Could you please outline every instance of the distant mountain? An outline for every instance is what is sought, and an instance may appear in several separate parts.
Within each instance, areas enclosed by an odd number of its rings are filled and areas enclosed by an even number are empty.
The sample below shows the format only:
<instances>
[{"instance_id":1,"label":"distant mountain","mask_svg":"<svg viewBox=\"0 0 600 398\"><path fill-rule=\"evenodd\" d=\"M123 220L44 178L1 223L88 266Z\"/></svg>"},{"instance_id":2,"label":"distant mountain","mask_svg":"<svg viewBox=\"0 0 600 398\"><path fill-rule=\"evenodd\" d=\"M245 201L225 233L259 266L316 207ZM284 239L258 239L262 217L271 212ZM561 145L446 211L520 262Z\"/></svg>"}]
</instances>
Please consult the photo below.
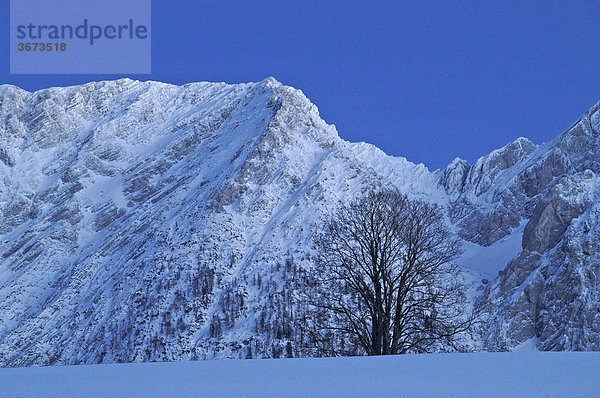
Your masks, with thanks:
<instances>
[{"instance_id":1,"label":"distant mountain","mask_svg":"<svg viewBox=\"0 0 600 398\"><path fill-rule=\"evenodd\" d=\"M123 79L29 93L13 86L0 85L0 365L7 366L312 355L303 326L304 307L299 297L306 285L306 272L311 266L311 238L321 218L341 204L375 186L395 186L408 195L443 205L454 230L465 242L466 253L459 260L476 305L489 304L481 330L464 338L468 349L508 350L527 342L541 349L598 349L600 321L596 321L599 291L594 275L600 264L598 234L598 106L593 108L574 126L551 143L538 146L522 138L478 160L473 166L458 158L445 169L431 172L424 166L386 155L371 144L346 142L320 118L316 107L298 90L284 86L271 78L256 84L197 83L180 86ZM500 270L498 277L483 286L481 279L492 270Z\"/></svg>"}]
</instances>

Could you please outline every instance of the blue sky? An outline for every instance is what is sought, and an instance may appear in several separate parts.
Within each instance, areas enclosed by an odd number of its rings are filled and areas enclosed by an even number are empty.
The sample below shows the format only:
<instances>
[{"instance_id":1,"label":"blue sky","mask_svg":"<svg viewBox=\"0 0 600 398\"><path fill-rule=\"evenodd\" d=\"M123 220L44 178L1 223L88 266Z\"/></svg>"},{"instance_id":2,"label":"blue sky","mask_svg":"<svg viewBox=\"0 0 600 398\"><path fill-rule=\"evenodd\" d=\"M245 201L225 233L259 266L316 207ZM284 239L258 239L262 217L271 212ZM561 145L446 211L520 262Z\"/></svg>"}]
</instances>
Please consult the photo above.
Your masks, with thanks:
<instances>
[{"instance_id":1,"label":"blue sky","mask_svg":"<svg viewBox=\"0 0 600 398\"><path fill-rule=\"evenodd\" d=\"M568 127L600 98L600 5L574 1L519 2L345 1L265 1L261 2L152 0L152 74L128 76L144 80L157 80L179 84L195 81L223 81L231 83L257 81L272 75L283 83L299 88L318 106L324 120L336 125L341 136L352 141L366 141L377 145L389 154L404 156L413 162L424 163L431 169L443 167L457 156L472 161L522 135L538 143L548 141ZM0 24L3 38L0 42L0 83L10 83L31 90L52 86L78 84L93 80L118 78L123 75L9 75L8 18L8 0L0 6Z\"/></svg>"}]
</instances>

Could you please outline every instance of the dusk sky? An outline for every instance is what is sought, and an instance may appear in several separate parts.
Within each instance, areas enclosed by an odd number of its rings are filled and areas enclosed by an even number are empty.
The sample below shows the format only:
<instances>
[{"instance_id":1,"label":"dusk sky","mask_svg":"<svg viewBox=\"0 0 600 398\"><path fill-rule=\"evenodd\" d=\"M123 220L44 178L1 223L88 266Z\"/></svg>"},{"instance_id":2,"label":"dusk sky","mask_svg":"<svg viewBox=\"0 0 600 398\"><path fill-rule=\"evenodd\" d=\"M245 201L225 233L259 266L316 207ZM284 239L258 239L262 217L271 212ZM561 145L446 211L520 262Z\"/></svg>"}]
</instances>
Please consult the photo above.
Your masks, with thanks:
<instances>
[{"instance_id":1,"label":"dusk sky","mask_svg":"<svg viewBox=\"0 0 600 398\"><path fill-rule=\"evenodd\" d=\"M283 83L300 89L318 106L323 118L336 126L342 139L373 143L389 154L427 165L431 170L443 167L458 155L470 162L522 135L537 143L549 141L568 127L600 99L600 6L591 2L563 1L526 2L514 1L490 2L458 2L272 1L266 2L152 0L152 74L127 76L142 80L155 80L179 84L196 81L224 81L230 83L259 81L271 75ZM0 41L0 83L14 84L29 90L119 78L127 75L9 75L9 1L3 1L0 10L0 22L4 39Z\"/></svg>"}]
</instances>

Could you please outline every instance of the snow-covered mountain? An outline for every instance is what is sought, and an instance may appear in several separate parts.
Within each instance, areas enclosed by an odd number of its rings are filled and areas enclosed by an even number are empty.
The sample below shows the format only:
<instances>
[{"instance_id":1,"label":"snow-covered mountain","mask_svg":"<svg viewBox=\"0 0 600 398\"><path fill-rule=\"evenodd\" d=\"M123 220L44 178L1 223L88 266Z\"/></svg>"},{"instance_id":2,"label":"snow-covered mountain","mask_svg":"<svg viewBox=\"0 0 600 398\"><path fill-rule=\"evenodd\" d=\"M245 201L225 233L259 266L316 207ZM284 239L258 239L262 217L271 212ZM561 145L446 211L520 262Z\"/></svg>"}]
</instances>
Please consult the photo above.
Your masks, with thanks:
<instances>
[{"instance_id":1,"label":"snow-covered mountain","mask_svg":"<svg viewBox=\"0 0 600 398\"><path fill-rule=\"evenodd\" d=\"M271 78L258 83L243 84L197 83L180 86L124 79L30 93L13 86L0 86L0 365L65 364L187 359L269 357L311 355L303 321L305 309L299 297L306 285L306 272L311 266L311 239L321 216L372 186L395 186L411 196L443 205L457 234L465 240L465 254L458 260L464 267L465 281L474 281L478 305L488 305L481 336L471 337L472 349L510 349L531 340L541 349L598 349L600 325L596 318L599 291L594 275L600 264L597 256L599 220L597 147L600 116L595 106L573 127L549 144L537 146L523 137L471 164L457 158L443 171L430 172L425 166L389 156L370 144L345 142L320 118L316 107L298 90L284 86ZM500 270L498 277L482 286L481 278L491 279Z\"/></svg>"}]
</instances>

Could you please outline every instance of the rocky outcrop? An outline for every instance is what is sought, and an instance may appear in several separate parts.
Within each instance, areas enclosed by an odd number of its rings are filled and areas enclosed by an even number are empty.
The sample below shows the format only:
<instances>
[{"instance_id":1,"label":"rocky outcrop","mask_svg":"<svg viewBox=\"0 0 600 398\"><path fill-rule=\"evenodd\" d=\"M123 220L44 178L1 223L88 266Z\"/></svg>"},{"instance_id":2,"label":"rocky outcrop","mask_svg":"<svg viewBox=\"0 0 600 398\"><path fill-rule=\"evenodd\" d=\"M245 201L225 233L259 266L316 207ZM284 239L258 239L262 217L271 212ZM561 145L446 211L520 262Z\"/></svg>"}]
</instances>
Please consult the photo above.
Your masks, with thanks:
<instances>
[{"instance_id":1,"label":"rocky outcrop","mask_svg":"<svg viewBox=\"0 0 600 398\"><path fill-rule=\"evenodd\" d=\"M539 203L523 234L523 250L487 289L482 305L488 305L489 317L484 347L493 350L504 350L511 349L530 339L535 339L538 348L545 350L600 350L600 317L598 313L600 306L600 285L595 277L600 268L600 261L595 254L600 248L599 233L600 209L600 178L590 170L570 176L566 176L551 188L549 197Z\"/></svg>"},{"instance_id":2,"label":"rocky outcrop","mask_svg":"<svg viewBox=\"0 0 600 398\"><path fill-rule=\"evenodd\" d=\"M588 201L581 201L577 195L581 193L586 188L581 186L580 176L565 176L554 185L546 197L542 198L538 203L534 211L525 228L523 236L523 249L536 252L543 253L552 248L562 239L565 232L573 219L582 214L590 204ZM584 178L593 178L594 173L589 170L584 174Z\"/></svg>"},{"instance_id":3,"label":"rocky outcrop","mask_svg":"<svg viewBox=\"0 0 600 398\"><path fill-rule=\"evenodd\" d=\"M464 160L456 157L446 168L443 173L440 182L448 194L455 194L463 192L471 166Z\"/></svg>"},{"instance_id":4,"label":"rocky outcrop","mask_svg":"<svg viewBox=\"0 0 600 398\"><path fill-rule=\"evenodd\" d=\"M595 105L574 125L550 143L534 148L526 141L520 140L510 145L513 150L500 150L479 160L470 170L462 189L453 191L445 184L446 191L455 194L450 206L450 216L459 228L458 234L467 240L483 245L490 245L507 235L523 220L527 220L522 239L522 252L508 264L495 280L486 287L479 306L486 309L487 319L484 328L484 348L492 350L510 350L532 338L542 350L595 350L600 348L598 309L600 286L595 279L600 266L600 260L593 254L600 251L598 240L598 182L600 138L600 105ZM493 170L489 176L479 177L477 170Z\"/></svg>"},{"instance_id":5,"label":"rocky outcrop","mask_svg":"<svg viewBox=\"0 0 600 398\"><path fill-rule=\"evenodd\" d=\"M478 197L489 190L494 184L500 173L520 163L536 149L536 145L527 139L522 137L500 149L496 150L485 156L477 160L477 161L470 170L467 177L466 188Z\"/></svg>"}]
</instances>

